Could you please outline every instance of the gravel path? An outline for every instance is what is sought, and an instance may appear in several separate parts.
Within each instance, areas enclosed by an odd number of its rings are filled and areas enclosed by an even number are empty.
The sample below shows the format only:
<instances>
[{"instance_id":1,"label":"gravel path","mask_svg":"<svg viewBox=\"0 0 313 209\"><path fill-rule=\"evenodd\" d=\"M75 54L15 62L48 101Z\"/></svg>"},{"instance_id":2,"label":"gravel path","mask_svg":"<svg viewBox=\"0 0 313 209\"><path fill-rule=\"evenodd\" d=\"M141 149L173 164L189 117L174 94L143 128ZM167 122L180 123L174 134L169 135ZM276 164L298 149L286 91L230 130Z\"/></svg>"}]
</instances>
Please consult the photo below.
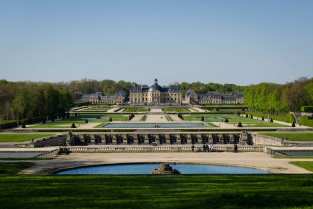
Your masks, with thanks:
<instances>
[{"instance_id":1,"label":"gravel path","mask_svg":"<svg viewBox=\"0 0 313 209\"><path fill-rule=\"evenodd\" d=\"M53 160L39 161L31 161L36 163L36 166L24 170L20 173L29 174L39 173L43 171L53 170L95 165L123 163L135 163L170 162L183 163L198 164L219 165L241 167L251 168L269 171L273 173L298 174L313 173L307 170L291 164L288 162L295 161L313 161L313 159L289 159L273 158L269 155L264 153L256 152L230 153L205 153L201 152L189 153L177 152L179 153L73 153L69 155L62 155Z\"/></svg>"}]
</instances>

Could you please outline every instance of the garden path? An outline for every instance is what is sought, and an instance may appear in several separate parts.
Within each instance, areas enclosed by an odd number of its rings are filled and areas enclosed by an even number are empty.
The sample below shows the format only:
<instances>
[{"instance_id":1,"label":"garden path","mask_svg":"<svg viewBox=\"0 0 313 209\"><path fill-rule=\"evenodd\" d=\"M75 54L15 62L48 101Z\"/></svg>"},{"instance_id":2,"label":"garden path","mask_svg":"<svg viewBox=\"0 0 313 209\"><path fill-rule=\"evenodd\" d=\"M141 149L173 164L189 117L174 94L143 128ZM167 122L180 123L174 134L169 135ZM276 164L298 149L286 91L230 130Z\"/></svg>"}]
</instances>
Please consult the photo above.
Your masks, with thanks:
<instances>
[{"instance_id":1,"label":"garden path","mask_svg":"<svg viewBox=\"0 0 313 209\"><path fill-rule=\"evenodd\" d=\"M151 113L151 115L147 115L147 118L145 122L150 123L166 123L168 122L165 116L165 114L152 115Z\"/></svg>"}]
</instances>

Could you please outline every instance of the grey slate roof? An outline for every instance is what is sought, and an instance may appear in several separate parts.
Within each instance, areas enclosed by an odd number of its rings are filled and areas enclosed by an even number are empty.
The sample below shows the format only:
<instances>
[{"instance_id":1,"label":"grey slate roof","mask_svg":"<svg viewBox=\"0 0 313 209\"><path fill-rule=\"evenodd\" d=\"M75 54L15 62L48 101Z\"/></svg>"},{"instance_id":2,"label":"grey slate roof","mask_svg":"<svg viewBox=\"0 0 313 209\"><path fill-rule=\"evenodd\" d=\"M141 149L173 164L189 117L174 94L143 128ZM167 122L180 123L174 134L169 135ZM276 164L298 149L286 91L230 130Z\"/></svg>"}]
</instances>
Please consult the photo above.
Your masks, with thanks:
<instances>
[{"instance_id":1,"label":"grey slate roof","mask_svg":"<svg viewBox=\"0 0 313 209\"><path fill-rule=\"evenodd\" d=\"M107 101L110 100L114 100L115 97L117 97L121 96L126 97L126 93L122 90L119 90L116 94L104 95L102 95L102 92L98 92L91 94L83 94L81 100L84 101L92 99L107 100Z\"/></svg>"},{"instance_id":2,"label":"grey slate roof","mask_svg":"<svg viewBox=\"0 0 313 209\"><path fill-rule=\"evenodd\" d=\"M181 92L180 86L178 85L171 85L168 87L164 87L164 88L157 84L157 80L155 80L155 83L151 86L149 88L145 87L141 87L143 86L138 84L133 84L131 88L130 92L139 92L137 93L144 92L148 92L157 90L161 92Z\"/></svg>"},{"instance_id":3,"label":"grey slate roof","mask_svg":"<svg viewBox=\"0 0 313 209\"><path fill-rule=\"evenodd\" d=\"M193 95L197 95L197 96L199 100L206 99L215 99L232 100L236 100L236 98L240 98L244 96L243 95L242 93L233 92L231 95L227 94L221 94L213 92L211 92L207 94L197 94L191 90L188 90L186 93L187 97L196 97Z\"/></svg>"}]
</instances>

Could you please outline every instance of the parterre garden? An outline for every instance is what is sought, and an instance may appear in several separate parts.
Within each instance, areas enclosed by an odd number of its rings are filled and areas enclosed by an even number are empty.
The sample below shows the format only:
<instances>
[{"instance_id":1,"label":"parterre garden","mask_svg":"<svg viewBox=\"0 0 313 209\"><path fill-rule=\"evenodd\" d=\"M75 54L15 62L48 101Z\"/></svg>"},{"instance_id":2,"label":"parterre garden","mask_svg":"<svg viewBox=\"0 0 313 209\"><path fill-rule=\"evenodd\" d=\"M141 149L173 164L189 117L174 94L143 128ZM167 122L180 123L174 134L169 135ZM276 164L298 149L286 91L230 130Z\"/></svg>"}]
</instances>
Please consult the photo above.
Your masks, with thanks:
<instances>
[{"instance_id":1,"label":"parterre garden","mask_svg":"<svg viewBox=\"0 0 313 209\"><path fill-rule=\"evenodd\" d=\"M0 142L19 142L30 141L30 140L39 138L44 137L56 135L53 133L38 134L30 133L24 133L22 134L16 133L12 134L0 134Z\"/></svg>"},{"instance_id":2,"label":"parterre garden","mask_svg":"<svg viewBox=\"0 0 313 209\"><path fill-rule=\"evenodd\" d=\"M123 112L129 112L133 113L140 112L149 112L150 110L150 108L125 108L127 109L123 110Z\"/></svg>"},{"instance_id":3,"label":"parterre garden","mask_svg":"<svg viewBox=\"0 0 313 209\"><path fill-rule=\"evenodd\" d=\"M181 113L185 112L189 112L191 111L186 108L162 108L162 111L168 113L168 112Z\"/></svg>"},{"instance_id":4,"label":"parterre garden","mask_svg":"<svg viewBox=\"0 0 313 209\"><path fill-rule=\"evenodd\" d=\"M225 122L226 118L228 119L228 124L231 124L238 125L239 122L241 122L243 127L291 127L289 126L280 124L272 122L270 122L259 120L255 118L251 118L243 116L239 116L236 114L207 114L203 113L205 114L195 114L183 115L184 119L190 121L201 121L202 117L206 118L206 117L211 119L205 119L205 122ZM223 119L218 119L221 118Z\"/></svg>"},{"instance_id":5,"label":"parterre garden","mask_svg":"<svg viewBox=\"0 0 313 209\"><path fill-rule=\"evenodd\" d=\"M282 133L260 133L260 134L268 136L270 136L274 137L287 139L293 141L313 141L313 132L295 132L297 133L291 132L284 132Z\"/></svg>"},{"instance_id":6,"label":"parterre garden","mask_svg":"<svg viewBox=\"0 0 313 209\"><path fill-rule=\"evenodd\" d=\"M128 121L128 118L129 114L80 114L80 115L61 120L59 120L45 124L40 124L29 126L27 127L30 128L70 128L73 123L77 126L81 125L86 124L86 118L89 124L89 122L96 123L103 123L107 122L111 119L110 118L114 121Z\"/></svg>"}]
</instances>

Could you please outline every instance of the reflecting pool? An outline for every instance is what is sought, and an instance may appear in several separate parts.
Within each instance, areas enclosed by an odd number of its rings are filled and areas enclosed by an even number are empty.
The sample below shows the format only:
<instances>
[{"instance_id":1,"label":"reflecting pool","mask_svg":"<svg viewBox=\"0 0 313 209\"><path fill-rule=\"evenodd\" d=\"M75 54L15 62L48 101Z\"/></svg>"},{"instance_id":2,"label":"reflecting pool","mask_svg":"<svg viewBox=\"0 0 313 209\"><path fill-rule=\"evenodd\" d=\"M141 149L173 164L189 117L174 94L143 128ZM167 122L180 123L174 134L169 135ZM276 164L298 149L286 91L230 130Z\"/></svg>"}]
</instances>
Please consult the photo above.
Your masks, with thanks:
<instances>
[{"instance_id":1,"label":"reflecting pool","mask_svg":"<svg viewBox=\"0 0 313 209\"><path fill-rule=\"evenodd\" d=\"M91 120L98 120L103 119L107 120L110 118L108 117L91 117L89 118L79 118L82 120L86 120L84 119ZM110 119L120 119L118 118L110 117L112 118Z\"/></svg>"},{"instance_id":2,"label":"reflecting pool","mask_svg":"<svg viewBox=\"0 0 313 209\"><path fill-rule=\"evenodd\" d=\"M108 124L103 126L103 127L108 128L189 128L193 127L197 128L204 127L210 127L210 126L204 123L110 123Z\"/></svg>"},{"instance_id":3,"label":"reflecting pool","mask_svg":"<svg viewBox=\"0 0 313 209\"><path fill-rule=\"evenodd\" d=\"M101 166L87 167L68 170L57 173L58 174L123 174L121 175L130 174L149 174L152 170L156 169L161 165L157 164L123 164L121 165L109 165ZM203 165L181 164L177 164L175 165L171 165L173 169L177 169L182 174L270 174L269 172L258 170L245 168L233 167L221 166Z\"/></svg>"},{"instance_id":4,"label":"reflecting pool","mask_svg":"<svg viewBox=\"0 0 313 209\"><path fill-rule=\"evenodd\" d=\"M204 119L226 119L226 117L204 117Z\"/></svg>"},{"instance_id":5,"label":"reflecting pool","mask_svg":"<svg viewBox=\"0 0 313 209\"><path fill-rule=\"evenodd\" d=\"M39 152L3 152L1 153L0 154L0 158L34 158L36 156L42 154Z\"/></svg>"},{"instance_id":6,"label":"reflecting pool","mask_svg":"<svg viewBox=\"0 0 313 209\"><path fill-rule=\"evenodd\" d=\"M283 151L282 153L289 156L313 156L313 151Z\"/></svg>"}]
</instances>

